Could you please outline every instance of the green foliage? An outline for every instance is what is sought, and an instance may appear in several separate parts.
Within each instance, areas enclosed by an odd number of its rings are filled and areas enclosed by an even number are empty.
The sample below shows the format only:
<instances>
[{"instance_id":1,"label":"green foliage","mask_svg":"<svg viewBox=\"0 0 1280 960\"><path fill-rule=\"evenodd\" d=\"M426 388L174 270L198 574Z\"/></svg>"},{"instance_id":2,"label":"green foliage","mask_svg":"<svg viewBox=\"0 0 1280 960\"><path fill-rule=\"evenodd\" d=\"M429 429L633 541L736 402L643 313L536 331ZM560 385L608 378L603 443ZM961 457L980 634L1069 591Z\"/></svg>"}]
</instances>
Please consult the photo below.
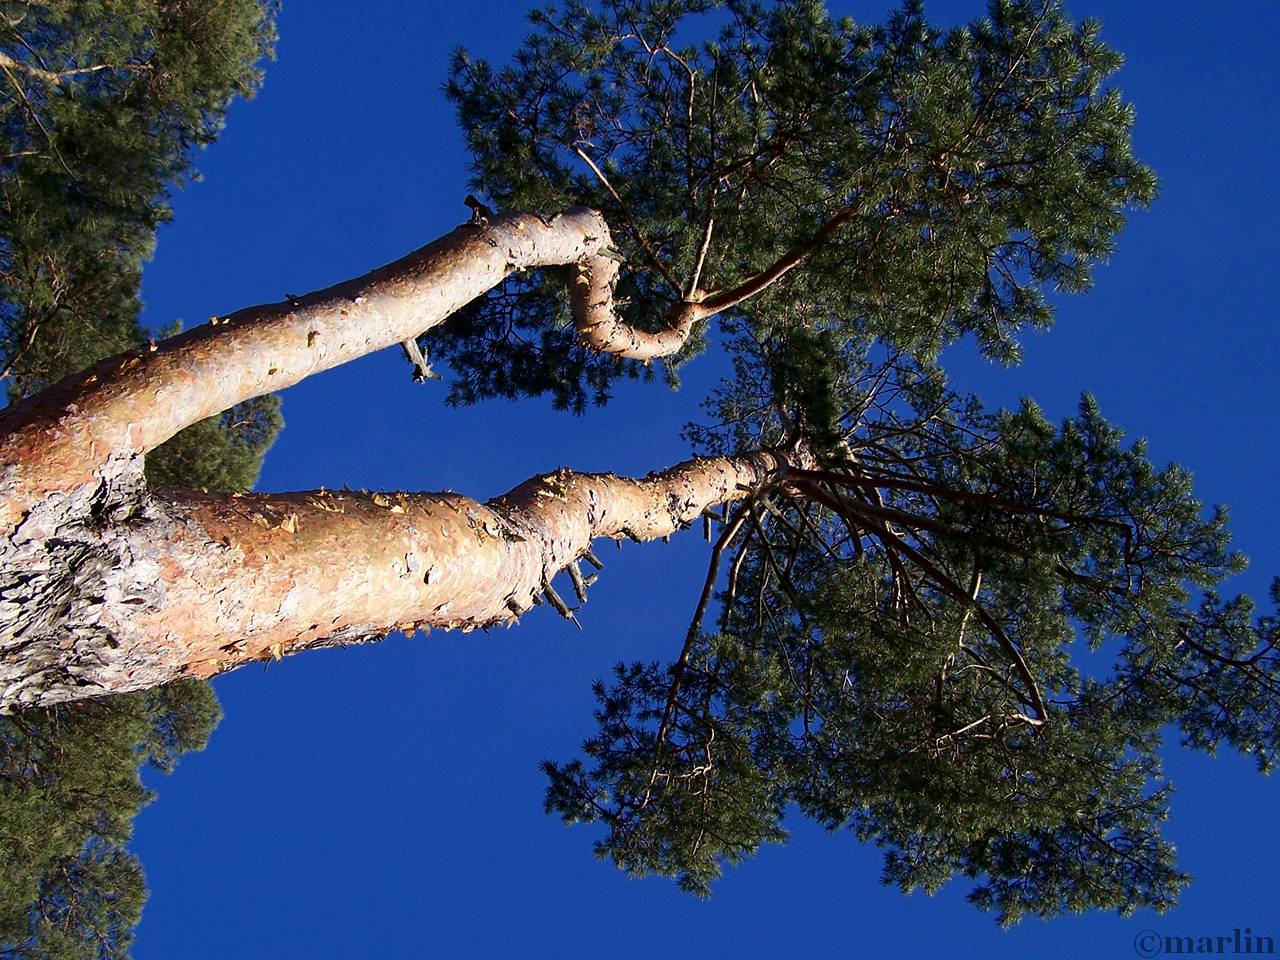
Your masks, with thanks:
<instances>
[{"instance_id":1,"label":"green foliage","mask_svg":"<svg viewBox=\"0 0 1280 960\"><path fill-rule=\"evenodd\" d=\"M548 811L558 813L568 823L604 820L610 831L595 850L632 874L677 875L681 888L706 897L724 862L736 864L765 842L781 842L786 836L779 823L788 797L783 783L770 768L770 758L756 738L762 732L751 720L771 696L771 686L765 678L770 668L726 636L701 646L681 688L690 703L704 708L664 710L673 675L656 664L617 665L613 686L596 683L598 734L583 746L598 766L588 773L579 759L561 765L548 761L542 765L550 781L546 802ZM655 763L660 738L663 744L661 763Z\"/></svg>"},{"instance_id":2,"label":"green foliage","mask_svg":"<svg viewBox=\"0 0 1280 960\"><path fill-rule=\"evenodd\" d=\"M231 95L250 95L260 78L257 64L273 40L272 5L253 0L184 0L165 4L79 0L69 3L1 3L0 51L9 59L0 74L0 167L0 353L7 358L11 393L27 393L82 368L85 363L135 346L141 334L137 327L139 270L151 251L156 225L170 217L165 196L190 173L190 148L213 141Z\"/></svg>"},{"instance_id":3,"label":"green foliage","mask_svg":"<svg viewBox=\"0 0 1280 960\"><path fill-rule=\"evenodd\" d=\"M582 413L589 402L602 406L609 399L611 383L619 376L651 380L652 370L642 364L583 348L572 326L562 277L542 270L505 278L499 285L420 338L432 357L447 359L454 375L449 381L448 403L467 406L492 397L512 399L528 395L549 395L556 409Z\"/></svg>"},{"instance_id":4,"label":"green foliage","mask_svg":"<svg viewBox=\"0 0 1280 960\"><path fill-rule=\"evenodd\" d=\"M1151 200L1155 180L1130 152L1131 110L1105 82L1122 61L1098 39L1097 23L1072 24L1055 3L999 1L986 20L945 33L928 25L918 4L910 4L881 28L832 20L817 0L792 0L768 6L746 0L606 0L598 5L572 0L561 9L532 14L532 32L510 66L499 69L459 51L447 87L473 155L474 185L499 206L552 212L581 202L603 211L626 264L616 292L623 320L643 329L658 329L697 276L701 293L728 290L792 252L808 255L804 266L724 319L764 340L818 319L927 359L970 332L988 357L1016 361L1021 327L1045 328L1053 315L1042 289L1083 290L1093 265L1108 254L1128 208ZM573 338L556 285L512 280L431 335L431 349L452 362L457 400L549 391L561 406L604 400L612 377L639 373L637 366L592 355ZM717 39L695 46L690 37L719 25Z\"/></svg>"},{"instance_id":5,"label":"green foliage","mask_svg":"<svg viewBox=\"0 0 1280 960\"><path fill-rule=\"evenodd\" d=\"M125 848L136 812L154 796L140 784L139 765L148 763L165 772L172 769L179 754L203 748L221 713L211 688L203 682L184 681L153 691L54 707L7 717L0 725L0 749L5 760L0 789L0 956L18 958L125 957L147 893L140 864Z\"/></svg>"},{"instance_id":6,"label":"green foliage","mask_svg":"<svg viewBox=\"0 0 1280 960\"><path fill-rule=\"evenodd\" d=\"M578 760L548 764L548 810L607 828L596 850L629 871L677 876L684 887L704 895L722 867L781 837L788 808L885 848L885 882L933 891L956 873L973 879L972 901L1010 924L1026 914L1168 906L1185 880L1160 832L1169 794L1156 752L1171 728L1192 748L1237 747L1270 769L1278 747L1276 622L1212 591L1244 562L1229 551L1223 511L1205 516L1182 469L1157 469L1084 399L1078 416L1055 428L1033 405L993 414L949 391L938 359L945 346L970 335L989 360L1016 362L1020 330L1051 324L1050 291L1082 292L1132 209L1152 200L1156 181L1130 150L1132 111L1106 82L1122 63L1091 22L1073 23L1054 0L993 0L987 18L947 32L931 27L913 1L878 28L832 20L819 0L601 0L533 14L531 34L506 68L457 53L448 89L473 155L474 185L499 206L550 212L581 202L603 211L626 266L615 292L624 321L657 330L681 299L738 301L719 318L735 373L708 401L709 423L688 428L694 445L714 454L783 446L811 454L813 465L754 495L728 522L737 532L717 630L695 621L674 665L631 664L596 689L598 730ZM433 334L432 349L452 362L455 400L549 392L560 407L606 400L612 377L640 372L576 344L556 279L512 280ZM732 297L774 267L788 267L782 279Z\"/></svg>"},{"instance_id":7,"label":"green foliage","mask_svg":"<svg viewBox=\"0 0 1280 960\"><path fill-rule=\"evenodd\" d=\"M10 397L27 395L108 355L146 343L138 318L141 263L151 254L156 227L169 217L166 196L190 174L192 148L213 141L232 95L250 96L260 79L258 64L273 39L274 3L255 0L186 0L164 3L83 1L67 3L2 3L0 101L0 348ZM0 955L8 959L125 957L146 895L141 865L125 848L135 814L152 797L139 780L142 764L169 771L180 753L202 748L220 715L210 686L186 681L154 691L38 710L0 718ZM262 397L184 431L148 457L147 477L158 485L247 491L255 482L263 455L280 428L278 400Z\"/></svg>"},{"instance_id":8,"label":"green foliage","mask_svg":"<svg viewBox=\"0 0 1280 960\"><path fill-rule=\"evenodd\" d=\"M583 745L587 759L548 765L548 807L570 821L601 821L608 830L596 849L631 871L678 875L683 885L703 894L722 867L783 836L782 814L792 808L833 830L845 827L885 849L884 881L932 892L956 874L972 879L971 901L1005 922L1090 909L1166 909L1186 881L1161 833L1170 795L1157 752L1172 730L1193 749L1234 746L1270 770L1280 749L1280 634L1275 616L1255 619L1247 597L1224 601L1212 590L1244 564L1229 548L1224 511L1204 512L1183 469L1153 467L1141 443L1128 445L1086 396L1077 416L1055 427L1028 400L1019 410L992 414L944 388L938 370L871 350L858 363L849 349L835 395L843 398L842 459L794 475L747 503L747 530L736 542L718 630L691 632L679 666L633 665L597 687L599 732ZM738 374L709 403L714 422L690 433L709 452L749 448L785 435L791 420L775 408L778 368L769 349L739 343Z\"/></svg>"},{"instance_id":9,"label":"green foliage","mask_svg":"<svg viewBox=\"0 0 1280 960\"><path fill-rule=\"evenodd\" d=\"M793 421L786 424L788 434L803 437L815 455L824 462L843 459L843 436L839 422L841 411L838 384L842 370L842 360L835 331L796 324L788 328L770 344L767 361L769 370L771 392L775 409L792 411Z\"/></svg>"},{"instance_id":10,"label":"green foliage","mask_svg":"<svg viewBox=\"0 0 1280 960\"><path fill-rule=\"evenodd\" d=\"M248 492L256 482L264 455L283 425L278 398L266 395L243 402L215 417L193 424L148 455L146 474L148 481L157 488L182 489L203 488L222 491Z\"/></svg>"}]
</instances>

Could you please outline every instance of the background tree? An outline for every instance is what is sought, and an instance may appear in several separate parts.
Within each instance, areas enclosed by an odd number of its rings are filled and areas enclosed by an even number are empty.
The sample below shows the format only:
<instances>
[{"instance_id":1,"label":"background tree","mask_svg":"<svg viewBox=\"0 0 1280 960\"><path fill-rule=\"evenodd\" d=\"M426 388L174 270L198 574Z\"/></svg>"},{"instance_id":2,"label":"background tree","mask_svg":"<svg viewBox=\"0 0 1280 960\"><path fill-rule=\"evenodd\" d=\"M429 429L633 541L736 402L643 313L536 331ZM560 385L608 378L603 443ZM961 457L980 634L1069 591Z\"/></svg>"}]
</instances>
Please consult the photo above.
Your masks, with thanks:
<instances>
[{"instance_id":1,"label":"background tree","mask_svg":"<svg viewBox=\"0 0 1280 960\"><path fill-rule=\"evenodd\" d=\"M213 141L232 95L250 96L260 79L258 63L271 47L273 9L257 3L4 4L0 42L0 166L0 354L11 403L111 354L147 343L148 333L139 322L140 265L151 255L156 228L169 217L168 194L191 174L191 148ZM170 771L180 753L204 747L220 713L210 686L188 679L159 689L96 701L20 711L0 719L0 953L7 958L126 956L147 891L139 862L126 848L135 814L152 796L139 779L140 764ZM184 431L148 458L148 477L163 486L248 491L280 423L275 397L262 397Z\"/></svg>"}]
</instances>

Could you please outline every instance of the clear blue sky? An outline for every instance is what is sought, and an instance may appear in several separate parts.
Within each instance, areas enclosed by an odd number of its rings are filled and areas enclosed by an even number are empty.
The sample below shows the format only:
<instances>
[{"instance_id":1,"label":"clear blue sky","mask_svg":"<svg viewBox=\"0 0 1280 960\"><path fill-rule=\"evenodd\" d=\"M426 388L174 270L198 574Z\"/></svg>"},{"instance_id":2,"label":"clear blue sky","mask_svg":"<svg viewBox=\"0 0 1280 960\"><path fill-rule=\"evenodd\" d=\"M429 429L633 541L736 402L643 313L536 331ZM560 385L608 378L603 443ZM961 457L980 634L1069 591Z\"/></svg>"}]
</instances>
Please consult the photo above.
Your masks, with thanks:
<instances>
[{"instance_id":1,"label":"clear blue sky","mask_svg":"<svg viewBox=\"0 0 1280 960\"><path fill-rule=\"evenodd\" d=\"M1123 920L1105 914L1023 925L1006 933L964 903L963 881L932 897L905 897L878 884L879 853L795 820L793 840L728 873L709 903L689 899L664 880L630 880L591 856L592 833L543 816L540 758L568 758L592 728L589 683L618 660L672 656L700 587L706 546L694 534L614 551L576 631L542 607L509 632L449 634L300 656L263 670L251 667L216 682L227 715L206 753L185 759L138 821L135 842L153 889L135 947L138 958L683 957L1131 957L1137 933L1227 936L1237 926L1279 938L1277 788L1240 759L1169 753L1168 769L1179 784L1169 829L1194 880L1176 913ZM1280 531L1273 490L1280 463L1276 433L1279 278L1276 257L1280 4L1073 0L1073 15L1102 17L1105 38L1129 57L1118 83L1137 107L1137 150L1162 178L1162 198L1151 212L1135 216L1091 295L1062 303L1057 329L1030 342L1021 369L993 372L955 350L957 376L997 405L1030 393L1056 418L1071 413L1080 389L1094 390L1107 417L1150 439L1153 457L1189 465L1204 501L1230 503L1237 543L1255 561L1238 586L1260 596L1280 566ZM502 61L522 36L524 4L289 0L281 17L279 54L256 101L235 106L222 140L198 158L205 178L181 195L144 280L148 323L188 322L353 276L426 242L465 218L466 160L440 85L455 44ZM457 490L484 498L557 465L640 473L684 458L677 432L721 368L708 357L687 367L679 394L656 385L623 389L611 407L571 419L538 402L448 410L440 385L414 386L402 357L390 351L308 381L285 393L286 430L268 459L261 486L269 491L330 486ZM932 17L950 24L982 13L982 0L931 3ZM834 11L877 23L889 9L883 0L837 0Z\"/></svg>"}]
</instances>

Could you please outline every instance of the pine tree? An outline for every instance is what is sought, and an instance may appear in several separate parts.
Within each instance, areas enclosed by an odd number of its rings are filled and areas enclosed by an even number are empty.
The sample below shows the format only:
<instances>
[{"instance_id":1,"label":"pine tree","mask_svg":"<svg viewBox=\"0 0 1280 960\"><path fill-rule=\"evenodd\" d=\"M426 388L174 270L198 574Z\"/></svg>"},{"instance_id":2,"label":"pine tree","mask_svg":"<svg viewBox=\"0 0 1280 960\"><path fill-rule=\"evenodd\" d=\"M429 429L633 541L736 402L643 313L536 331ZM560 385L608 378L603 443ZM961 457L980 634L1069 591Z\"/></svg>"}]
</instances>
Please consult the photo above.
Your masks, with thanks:
<instances>
[{"instance_id":1,"label":"pine tree","mask_svg":"<svg viewBox=\"0 0 1280 960\"><path fill-rule=\"evenodd\" d=\"M816 1L607 0L534 15L532 35L503 70L459 53L448 88L475 158L474 219L393 264L321 291L235 312L157 346L122 353L14 407L0 427L0 635L23 643L22 656L0 657L0 689L10 703L55 703L104 691L129 691L398 630L509 624L539 602L572 619L558 576L584 596L594 537L653 539L702 520L714 542L702 597L673 663L620 665L612 682L597 685L599 728L578 759L547 763L549 810L606 829L597 851L631 872L667 874L703 894L724 866L781 837L787 808L883 846L887 882L931 890L956 873L974 879L973 902L1008 923L1030 913L1168 906L1185 880L1160 829L1169 799L1156 752L1171 729L1193 749L1238 748L1270 770L1278 743L1276 620L1216 590L1243 562L1230 548L1222 511L1206 514L1179 467L1158 468L1084 397L1077 416L1051 425L1033 403L993 412L947 385L942 348L970 335L993 362L1016 362L1020 334L1052 322L1050 291L1083 292L1130 211L1152 201L1156 180L1131 152L1132 111L1107 81L1121 63L1092 22L1074 24L1053 0L995 0L987 19L943 33L911 2L880 28L831 19ZM132 463L188 424L366 353L416 337L450 363L455 402L541 393L568 410L606 400L617 376L648 376L655 358L675 368L709 346L712 319L735 367L688 435L700 457L639 480L560 469L483 504L457 494L323 492L238 497L148 488ZM716 40L689 46L689 20L714 12ZM1111 671L1083 670L1078 652L1105 649ZM115 595L94 594L98 567L111 569Z\"/></svg>"},{"instance_id":2,"label":"pine tree","mask_svg":"<svg viewBox=\"0 0 1280 960\"><path fill-rule=\"evenodd\" d=\"M156 228L168 218L167 195L191 175L191 148L213 141L230 97L251 94L259 79L257 62L269 49L273 9L252 3L2 4L0 35L0 168L0 350L9 396L13 403L102 358L149 341L139 321L140 266L151 254ZM211 688L204 682L190 680L120 697L23 710L0 720L0 956L15 958L125 957L147 892L141 866L125 848L136 812L152 798L139 777L143 764L168 772L181 753L202 748L221 714ZM266 396L185 430L148 458L148 476L166 486L248 491L280 423L275 399Z\"/></svg>"}]
</instances>

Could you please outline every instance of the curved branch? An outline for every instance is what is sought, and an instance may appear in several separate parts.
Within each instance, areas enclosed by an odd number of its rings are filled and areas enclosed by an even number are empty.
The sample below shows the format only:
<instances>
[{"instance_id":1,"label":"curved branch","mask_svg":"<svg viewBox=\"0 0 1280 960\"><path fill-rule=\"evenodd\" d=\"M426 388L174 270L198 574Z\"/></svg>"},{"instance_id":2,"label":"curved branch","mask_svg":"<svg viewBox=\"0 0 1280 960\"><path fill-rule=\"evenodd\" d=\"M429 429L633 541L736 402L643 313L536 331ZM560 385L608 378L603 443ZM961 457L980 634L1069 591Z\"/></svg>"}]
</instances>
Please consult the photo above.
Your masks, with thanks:
<instances>
[{"instance_id":1,"label":"curved branch","mask_svg":"<svg viewBox=\"0 0 1280 960\"><path fill-rule=\"evenodd\" d=\"M830 237L857 215L858 207L851 205L843 208L823 225L808 239L792 247L772 264L729 289L708 294L699 304L704 318L735 306L760 293L801 264Z\"/></svg>"},{"instance_id":2,"label":"curved branch","mask_svg":"<svg viewBox=\"0 0 1280 960\"><path fill-rule=\"evenodd\" d=\"M578 207L548 220L526 212L501 215L484 224L465 224L411 254L363 276L306 295L239 310L152 347L113 357L0 414L0 526L12 528L32 503L91 484L113 462L140 465L141 457L187 426L254 397L285 388L319 372L419 335L519 269L586 262L588 269L603 258L594 255L609 242L609 229L599 212Z\"/></svg>"},{"instance_id":3,"label":"curved branch","mask_svg":"<svg viewBox=\"0 0 1280 960\"><path fill-rule=\"evenodd\" d=\"M807 239L791 248L771 265L726 290L704 293L696 289L709 244L713 221L709 213L693 276L683 300L675 304L668 313L667 329L651 333L638 330L620 320L614 310L613 289L621 266L616 260L599 255L585 259L578 267L573 286L575 324L584 343L595 349L622 357L647 361L676 353L682 348L696 325L761 293L804 262L811 254L858 214L858 207L849 205L842 208Z\"/></svg>"},{"instance_id":4,"label":"curved branch","mask_svg":"<svg viewBox=\"0 0 1280 960\"><path fill-rule=\"evenodd\" d=\"M571 288L571 302L575 325L583 343L592 349L622 357L646 361L675 354L682 348L697 323L710 315L698 303L678 302L668 313L668 327L662 331L651 332L640 330L622 321L616 314L613 292L620 270L620 262L600 254L586 258L575 266L575 274Z\"/></svg>"}]
</instances>

